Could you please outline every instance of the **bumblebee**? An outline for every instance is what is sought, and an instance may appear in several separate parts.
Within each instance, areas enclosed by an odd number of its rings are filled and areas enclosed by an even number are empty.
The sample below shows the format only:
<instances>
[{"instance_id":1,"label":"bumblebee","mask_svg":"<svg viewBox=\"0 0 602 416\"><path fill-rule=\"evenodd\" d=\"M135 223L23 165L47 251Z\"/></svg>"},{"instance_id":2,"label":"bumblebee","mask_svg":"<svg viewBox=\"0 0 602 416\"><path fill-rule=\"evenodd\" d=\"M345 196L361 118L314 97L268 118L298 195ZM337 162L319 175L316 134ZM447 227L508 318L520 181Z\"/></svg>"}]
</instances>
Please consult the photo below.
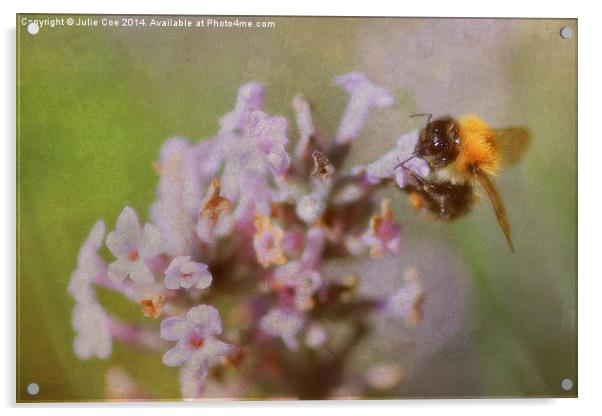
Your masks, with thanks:
<instances>
[{"instance_id":1,"label":"bumblebee","mask_svg":"<svg viewBox=\"0 0 602 416\"><path fill-rule=\"evenodd\" d=\"M409 194L410 202L415 208L425 211L435 218L443 220L452 220L468 213L477 201L475 190L477 184L484 189L491 203L498 222L511 250L514 251L511 235L511 230L504 205L492 178L499 172L503 164L515 164L527 148L530 138L528 131L523 128L494 129L477 116L471 115L456 119L449 117L443 117L432 120L432 114L417 114L413 116L424 116L428 117L426 126L420 131L419 138L412 155L396 167L404 170L410 179L409 184L403 189ZM427 162L432 170L428 178L422 177L407 167L405 163L417 156Z\"/></svg>"}]
</instances>

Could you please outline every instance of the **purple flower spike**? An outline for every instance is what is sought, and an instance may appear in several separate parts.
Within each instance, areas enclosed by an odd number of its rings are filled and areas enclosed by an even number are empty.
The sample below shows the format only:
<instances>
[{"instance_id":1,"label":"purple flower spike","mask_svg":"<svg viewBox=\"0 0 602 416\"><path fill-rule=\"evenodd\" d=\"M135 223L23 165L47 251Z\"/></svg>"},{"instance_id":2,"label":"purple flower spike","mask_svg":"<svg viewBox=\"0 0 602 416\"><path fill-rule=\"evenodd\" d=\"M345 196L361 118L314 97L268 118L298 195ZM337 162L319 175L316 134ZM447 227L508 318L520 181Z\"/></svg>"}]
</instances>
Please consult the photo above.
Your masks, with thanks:
<instances>
[{"instance_id":1,"label":"purple flower spike","mask_svg":"<svg viewBox=\"0 0 602 416\"><path fill-rule=\"evenodd\" d=\"M98 251L102 245L105 231L105 225L103 221L98 221L93 227L86 240L81 247L79 252L77 264L77 269L72 273L68 288L69 292L77 302L91 303L96 300L93 289L91 285L95 278L106 274L107 266L103 259L98 255Z\"/></svg>"},{"instance_id":2,"label":"purple flower spike","mask_svg":"<svg viewBox=\"0 0 602 416\"><path fill-rule=\"evenodd\" d=\"M230 132L237 129L243 129L247 121L248 114L261 109L265 100L265 91L262 85L254 82L250 82L240 87L238 93L235 109L223 117L220 122L221 132Z\"/></svg>"},{"instance_id":3,"label":"purple flower spike","mask_svg":"<svg viewBox=\"0 0 602 416\"><path fill-rule=\"evenodd\" d=\"M131 207L125 207L117 221L116 230L108 234L106 240L106 244L110 251L117 259L109 265L108 274L111 279L116 282L120 282L128 276L135 282L139 284L152 284L155 280L145 261L159 254L161 249L161 240L160 233L157 227L148 223L141 227L136 213Z\"/></svg>"},{"instance_id":4,"label":"purple flower spike","mask_svg":"<svg viewBox=\"0 0 602 416\"><path fill-rule=\"evenodd\" d=\"M110 331L108 317L100 305L94 302L92 303L77 303L73 311L73 326L77 333L74 343L74 349L77 356L81 359L88 359L94 357L105 359L111 355L112 349L112 339Z\"/></svg>"},{"instance_id":5,"label":"purple flower spike","mask_svg":"<svg viewBox=\"0 0 602 416\"><path fill-rule=\"evenodd\" d=\"M358 138L371 110L377 107L391 107L395 102L394 98L388 90L374 84L364 75L358 72L351 72L336 78L335 83L339 86L348 91L350 95L350 99L341 122L334 141L339 144L344 144L352 142Z\"/></svg>"},{"instance_id":6,"label":"purple flower spike","mask_svg":"<svg viewBox=\"0 0 602 416\"><path fill-rule=\"evenodd\" d=\"M307 102L303 96L299 95L292 100L292 106L296 116L296 121L299 133L299 139L295 151L295 156L298 158L303 158L310 143L310 139L315 135L316 131L311 112L311 108L309 102Z\"/></svg>"},{"instance_id":7,"label":"purple flower spike","mask_svg":"<svg viewBox=\"0 0 602 416\"><path fill-rule=\"evenodd\" d=\"M180 288L188 289L192 288L203 289L207 288L211 283L212 277L208 270L207 264L192 262L190 256L178 256L172 260L165 273L165 284L168 289L176 290Z\"/></svg>"},{"instance_id":8,"label":"purple flower spike","mask_svg":"<svg viewBox=\"0 0 602 416\"><path fill-rule=\"evenodd\" d=\"M206 369L231 351L232 346L213 338L223 332L218 310L208 305L199 305L189 310L185 318L179 317L168 318L162 321L160 331L161 338L168 341L177 341L177 345L163 355L163 363L168 366L175 367L187 363L196 367Z\"/></svg>"},{"instance_id":9,"label":"purple flower spike","mask_svg":"<svg viewBox=\"0 0 602 416\"><path fill-rule=\"evenodd\" d=\"M194 146L188 140L181 138L171 138L162 146L159 161L156 165L160 178L157 190L157 198L150 210L151 220L160 230L166 254L175 255L187 254L193 251L195 241L194 226L197 220L199 205L202 200L204 183L209 182L217 171L221 162L218 155L213 150L213 142L204 140L200 145ZM203 163L198 162L202 159Z\"/></svg>"},{"instance_id":10,"label":"purple flower spike","mask_svg":"<svg viewBox=\"0 0 602 416\"><path fill-rule=\"evenodd\" d=\"M262 112L258 111L252 113L249 120L247 134L255 140L257 150L263 154L270 168L275 174L280 175L285 172L290 164L290 157L285 149L288 143L288 139L287 135L288 125L286 118L279 116L270 116Z\"/></svg>"}]
</instances>

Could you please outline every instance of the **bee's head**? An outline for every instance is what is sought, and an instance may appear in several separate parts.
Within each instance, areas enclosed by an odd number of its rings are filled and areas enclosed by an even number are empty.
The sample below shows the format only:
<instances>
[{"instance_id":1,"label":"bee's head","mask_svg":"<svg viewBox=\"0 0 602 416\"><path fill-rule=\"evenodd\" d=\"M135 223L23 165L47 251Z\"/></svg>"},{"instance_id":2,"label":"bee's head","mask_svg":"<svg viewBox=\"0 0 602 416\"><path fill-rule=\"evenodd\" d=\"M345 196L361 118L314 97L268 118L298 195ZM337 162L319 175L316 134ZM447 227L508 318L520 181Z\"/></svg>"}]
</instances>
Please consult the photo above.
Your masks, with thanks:
<instances>
[{"instance_id":1,"label":"bee's head","mask_svg":"<svg viewBox=\"0 0 602 416\"><path fill-rule=\"evenodd\" d=\"M420 133L419 139L416 145L415 154L427 161L432 168L442 168L453 162L456 158L458 154L460 141L458 134L458 127L456 121L448 116L430 121L430 119Z\"/></svg>"}]
</instances>

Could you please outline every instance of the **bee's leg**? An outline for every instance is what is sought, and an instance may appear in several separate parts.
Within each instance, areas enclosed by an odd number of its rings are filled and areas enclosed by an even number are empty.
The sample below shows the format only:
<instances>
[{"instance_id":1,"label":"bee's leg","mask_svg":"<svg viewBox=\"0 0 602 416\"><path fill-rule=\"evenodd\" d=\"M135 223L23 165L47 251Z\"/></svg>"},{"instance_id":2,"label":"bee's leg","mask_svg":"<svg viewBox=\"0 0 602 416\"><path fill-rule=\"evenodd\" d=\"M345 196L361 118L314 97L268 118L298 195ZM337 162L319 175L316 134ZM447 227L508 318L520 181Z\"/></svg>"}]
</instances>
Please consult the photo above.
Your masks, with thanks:
<instances>
[{"instance_id":1,"label":"bee's leg","mask_svg":"<svg viewBox=\"0 0 602 416\"><path fill-rule=\"evenodd\" d=\"M435 183L433 183L408 168L401 162L400 166L413 182L413 186L417 189L417 191L425 196L428 202L430 212L441 219L450 219L450 214L448 206L448 199L451 196Z\"/></svg>"},{"instance_id":2,"label":"bee's leg","mask_svg":"<svg viewBox=\"0 0 602 416\"><path fill-rule=\"evenodd\" d=\"M398 164L394 169L400 168L414 181L416 186L423 189L428 192L425 188L431 186L428 180L413 171L405 165L407 162L415 157L415 154L409 158Z\"/></svg>"},{"instance_id":3,"label":"bee's leg","mask_svg":"<svg viewBox=\"0 0 602 416\"><path fill-rule=\"evenodd\" d=\"M429 183L426 179L410 169L406 165L407 161L408 162L417 156L415 152L414 154L402 161L401 161L397 157L398 163L393 169L395 170L399 168L402 168L406 174L416 181L419 186L423 186Z\"/></svg>"}]
</instances>

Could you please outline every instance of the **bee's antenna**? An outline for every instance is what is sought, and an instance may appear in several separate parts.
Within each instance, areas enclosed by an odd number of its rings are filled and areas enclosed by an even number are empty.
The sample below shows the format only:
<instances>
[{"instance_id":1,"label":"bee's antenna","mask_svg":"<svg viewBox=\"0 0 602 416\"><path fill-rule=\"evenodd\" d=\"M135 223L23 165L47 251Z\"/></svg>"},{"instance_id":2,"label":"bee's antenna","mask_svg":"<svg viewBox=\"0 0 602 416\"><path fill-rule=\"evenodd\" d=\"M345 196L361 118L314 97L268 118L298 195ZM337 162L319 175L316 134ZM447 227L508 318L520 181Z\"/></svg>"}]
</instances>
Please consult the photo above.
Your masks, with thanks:
<instances>
[{"instance_id":1,"label":"bee's antenna","mask_svg":"<svg viewBox=\"0 0 602 416\"><path fill-rule=\"evenodd\" d=\"M405 164L417 156L417 153L413 153L413 154L409 156L409 157L402 161L398 160L400 159L398 157L397 159L399 163L394 168L394 170L398 169L400 167L404 167L405 169Z\"/></svg>"},{"instance_id":2,"label":"bee's antenna","mask_svg":"<svg viewBox=\"0 0 602 416\"><path fill-rule=\"evenodd\" d=\"M429 124L432 118L432 114L430 113L417 113L409 116L411 118L418 117L422 117L426 116L427 118L427 124Z\"/></svg>"}]
</instances>

